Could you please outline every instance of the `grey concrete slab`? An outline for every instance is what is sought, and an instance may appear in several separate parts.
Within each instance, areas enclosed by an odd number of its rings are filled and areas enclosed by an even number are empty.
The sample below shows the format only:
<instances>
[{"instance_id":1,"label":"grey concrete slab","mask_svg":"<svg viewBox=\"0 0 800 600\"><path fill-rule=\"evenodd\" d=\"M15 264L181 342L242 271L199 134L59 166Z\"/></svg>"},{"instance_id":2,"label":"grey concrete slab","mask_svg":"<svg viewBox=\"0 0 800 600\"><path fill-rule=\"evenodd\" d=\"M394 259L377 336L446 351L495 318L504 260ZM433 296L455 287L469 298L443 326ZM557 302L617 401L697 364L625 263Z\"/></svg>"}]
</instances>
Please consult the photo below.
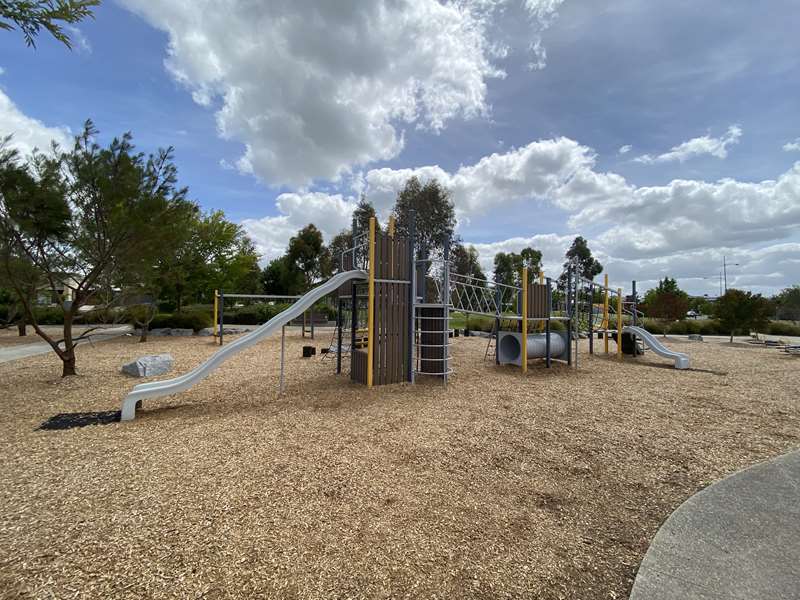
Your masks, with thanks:
<instances>
[{"instance_id":1,"label":"grey concrete slab","mask_svg":"<svg viewBox=\"0 0 800 600\"><path fill-rule=\"evenodd\" d=\"M666 520L654 538L641 564L630 596L631 600L717 600L721 599L752 600L800 600L800 451L796 451L741 471L712 485L691 497Z\"/></svg>"},{"instance_id":2,"label":"grey concrete slab","mask_svg":"<svg viewBox=\"0 0 800 600\"><path fill-rule=\"evenodd\" d=\"M29 344L11 346L6 348L0 348L0 363L8 362L42 354L46 354L53 351L49 344L45 342L38 342ZM78 343L97 342L115 338L132 331L132 328L128 325L94 331L88 337Z\"/></svg>"}]
</instances>

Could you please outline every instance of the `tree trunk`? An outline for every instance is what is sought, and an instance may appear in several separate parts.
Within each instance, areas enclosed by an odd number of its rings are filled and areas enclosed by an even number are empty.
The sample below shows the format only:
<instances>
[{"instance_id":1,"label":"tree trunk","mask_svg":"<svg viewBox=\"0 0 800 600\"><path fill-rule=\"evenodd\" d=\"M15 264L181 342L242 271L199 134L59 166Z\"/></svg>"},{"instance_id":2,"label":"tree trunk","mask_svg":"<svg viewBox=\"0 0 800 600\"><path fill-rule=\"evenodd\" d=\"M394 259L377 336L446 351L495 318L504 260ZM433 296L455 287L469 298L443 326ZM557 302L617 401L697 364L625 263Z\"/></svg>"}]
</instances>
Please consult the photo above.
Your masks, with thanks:
<instances>
[{"instance_id":1,"label":"tree trunk","mask_svg":"<svg viewBox=\"0 0 800 600\"><path fill-rule=\"evenodd\" d=\"M734 337L733 330L731 330L730 338L729 342L732 344L734 340Z\"/></svg>"},{"instance_id":2,"label":"tree trunk","mask_svg":"<svg viewBox=\"0 0 800 600\"><path fill-rule=\"evenodd\" d=\"M62 377L64 377L76 375L76 360L73 349L72 351L65 355L62 359L63 366L62 373Z\"/></svg>"},{"instance_id":3,"label":"tree trunk","mask_svg":"<svg viewBox=\"0 0 800 600\"><path fill-rule=\"evenodd\" d=\"M149 327L149 323L143 323L141 326L141 331L140 336L139 343L143 343L147 342Z\"/></svg>"},{"instance_id":4,"label":"tree trunk","mask_svg":"<svg viewBox=\"0 0 800 600\"><path fill-rule=\"evenodd\" d=\"M62 377L76 375L76 364L75 349L72 336L72 328L74 315L71 310L65 312L64 317L63 333L64 345L64 350L61 356L63 366L62 373Z\"/></svg>"},{"instance_id":5,"label":"tree trunk","mask_svg":"<svg viewBox=\"0 0 800 600\"><path fill-rule=\"evenodd\" d=\"M24 318L17 323L18 332L18 336L21 337L27 336L27 324Z\"/></svg>"}]
</instances>

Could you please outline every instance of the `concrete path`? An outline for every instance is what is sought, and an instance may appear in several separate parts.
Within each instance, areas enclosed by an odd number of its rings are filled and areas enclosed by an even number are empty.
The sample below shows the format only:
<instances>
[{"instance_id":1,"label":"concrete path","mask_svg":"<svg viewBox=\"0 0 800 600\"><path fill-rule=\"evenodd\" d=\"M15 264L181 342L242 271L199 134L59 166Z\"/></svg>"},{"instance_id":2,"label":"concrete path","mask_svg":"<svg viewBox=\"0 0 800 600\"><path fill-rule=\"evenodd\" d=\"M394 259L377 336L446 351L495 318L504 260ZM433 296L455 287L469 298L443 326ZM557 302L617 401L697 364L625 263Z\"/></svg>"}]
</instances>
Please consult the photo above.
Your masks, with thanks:
<instances>
[{"instance_id":1,"label":"concrete path","mask_svg":"<svg viewBox=\"0 0 800 600\"><path fill-rule=\"evenodd\" d=\"M656 535L641 565L632 590L631 600L712 600L725 599L748 600L797 600L800 596L800 449L741 471L712 485L691 497L668 518Z\"/></svg>"},{"instance_id":2,"label":"concrete path","mask_svg":"<svg viewBox=\"0 0 800 600\"><path fill-rule=\"evenodd\" d=\"M35 343L11 346L4 348L0 348L0 363L9 362L32 356L54 352L50 345L43 341ZM131 325L126 325L107 329L97 330L91 333L88 338L83 339L79 343L97 342L115 338L132 331Z\"/></svg>"}]
</instances>

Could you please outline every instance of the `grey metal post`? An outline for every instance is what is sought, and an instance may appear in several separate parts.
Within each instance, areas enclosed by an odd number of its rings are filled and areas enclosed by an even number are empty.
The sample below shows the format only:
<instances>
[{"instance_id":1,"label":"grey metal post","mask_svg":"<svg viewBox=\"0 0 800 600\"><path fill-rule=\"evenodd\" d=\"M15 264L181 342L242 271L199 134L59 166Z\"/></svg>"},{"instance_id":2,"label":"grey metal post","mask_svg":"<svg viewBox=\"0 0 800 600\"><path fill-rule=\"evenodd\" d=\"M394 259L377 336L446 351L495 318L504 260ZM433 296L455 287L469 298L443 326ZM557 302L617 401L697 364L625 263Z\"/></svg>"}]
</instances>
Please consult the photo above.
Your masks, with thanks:
<instances>
[{"instance_id":1,"label":"grey metal post","mask_svg":"<svg viewBox=\"0 0 800 600\"><path fill-rule=\"evenodd\" d=\"M406 359L407 361L407 381L414 383L415 316L416 290L415 237L416 233L415 229L416 211L412 210L409 213L408 240L408 257L407 255L410 282L409 286L408 311L408 346Z\"/></svg>"},{"instance_id":2,"label":"grey metal post","mask_svg":"<svg viewBox=\"0 0 800 600\"><path fill-rule=\"evenodd\" d=\"M496 364L499 365L499 356L497 346L499 339L499 334L501 322L502 308L502 288L495 283L496 307L497 315L495 325L495 356Z\"/></svg>"},{"instance_id":3,"label":"grey metal post","mask_svg":"<svg viewBox=\"0 0 800 600\"><path fill-rule=\"evenodd\" d=\"M343 321L342 317L343 299L337 293L337 318L336 322L337 332L337 362L336 373L341 374L342 361L341 357L342 353L342 331Z\"/></svg>"},{"instance_id":4,"label":"grey metal post","mask_svg":"<svg viewBox=\"0 0 800 600\"><path fill-rule=\"evenodd\" d=\"M636 282L634 279L632 282L632 325L635 326L637 325L637 297Z\"/></svg>"},{"instance_id":5,"label":"grey metal post","mask_svg":"<svg viewBox=\"0 0 800 600\"><path fill-rule=\"evenodd\" d=\"M444 246L443 275L442 298L444 333L443 362L444 366L443 373L443 379L445 386L447 385L449 364L449 299L450 295L449 284L449 266L450 243L448 239Z\"/></svg>"},{"instance_id":6,"label":"grey metal post","mask_svg":"<svg viewBox=\"0 0 800 600\"><path fill-rule=\"evenodd\" d=\"M282 326L281 331L281 342L280 365L279 394L283 394L284 390L284 375L285 353L285 326Z\"/></svg>"},{"instance_id":7,"label":"grey metal post","mask_svg":"<svg viewBox=\"0 0 800 600\"><path fill-rule=\"evenodd\" d=\"M315 329L314 318L314 312L313 305L310 310L311 328L311 340L314 340Z\"/></svg>"},{"instance_id":8,"label":"grey metal post","mask_svg":"<svg viewBox=\"0 0 800 600\"><path fill-rule=\"evenodd\" d=\"M572 365L572 344L573 322L574 316L572 312L572 300L571 296L572 292L572 276L573 278L572 268L570 267L567 272L566 299L566 306L568 319L567 322L567 361L568 365Z\"/></svg>"},{"instance_id":9,"label":"grey metal post","mask_svg":"<svg viewBox=\"0 0 800 600\"><path fill-rule=\"evenodd\" d=\"M594 332L594 319L595 315L594 298L594 286L592 282L587 288L589 296L589 321L588 325L589 333L589 339L591 340L593 336ZM593 353L593 343L594 342L590 341L589 346L590 350L590 354Z\"/></svg>"},{"instance_id":10,"label":"grey metal post","mask_svg":"<svg viewBox=\"0 0 800 600\"><path fill-rule=\"evenodd\" d=\"M224 322L224 292L220 290L219 309L219 345L222 346L223 344Z\"/></svg>"},{"instance_id":11,"label":"grey metal post","mask_svg":"<svg viewBox=\"0 0 800 600\"><path fill-rule=\"evenodd\" d=\"M547 300L546 307L547 311L546 330L546 367L551 368L551 324L552 302L552 287L551 280L548 276L546 280Z\"/></svg>"}]
</instances>

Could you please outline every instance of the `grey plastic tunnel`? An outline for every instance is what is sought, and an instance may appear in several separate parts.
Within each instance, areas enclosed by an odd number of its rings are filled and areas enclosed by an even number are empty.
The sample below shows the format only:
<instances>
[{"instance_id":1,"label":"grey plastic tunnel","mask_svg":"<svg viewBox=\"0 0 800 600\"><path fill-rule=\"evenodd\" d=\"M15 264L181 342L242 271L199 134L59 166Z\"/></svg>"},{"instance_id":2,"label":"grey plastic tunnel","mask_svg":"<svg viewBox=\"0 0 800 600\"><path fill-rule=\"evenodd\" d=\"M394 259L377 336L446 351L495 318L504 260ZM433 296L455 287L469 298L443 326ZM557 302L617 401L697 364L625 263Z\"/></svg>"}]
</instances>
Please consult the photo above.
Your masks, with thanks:
<instances>
[{"instance_id":1,"label":"grey plastic tunnel","mask_svg":"<svg viewBox=\"0 0 800 600\"><path fill-rule=\"evenodd\" d=\"M499 332L497 346L498 360L499 364L509 364L522 365L522 334L517 332ZM545 358L547 350L547 333L538 333L527 335L527 352L528 358ZM550 332L550 352L551 358L559 358L566 354L567 347L565 337L558 332Z\"/></svg>"}]
</instances>

